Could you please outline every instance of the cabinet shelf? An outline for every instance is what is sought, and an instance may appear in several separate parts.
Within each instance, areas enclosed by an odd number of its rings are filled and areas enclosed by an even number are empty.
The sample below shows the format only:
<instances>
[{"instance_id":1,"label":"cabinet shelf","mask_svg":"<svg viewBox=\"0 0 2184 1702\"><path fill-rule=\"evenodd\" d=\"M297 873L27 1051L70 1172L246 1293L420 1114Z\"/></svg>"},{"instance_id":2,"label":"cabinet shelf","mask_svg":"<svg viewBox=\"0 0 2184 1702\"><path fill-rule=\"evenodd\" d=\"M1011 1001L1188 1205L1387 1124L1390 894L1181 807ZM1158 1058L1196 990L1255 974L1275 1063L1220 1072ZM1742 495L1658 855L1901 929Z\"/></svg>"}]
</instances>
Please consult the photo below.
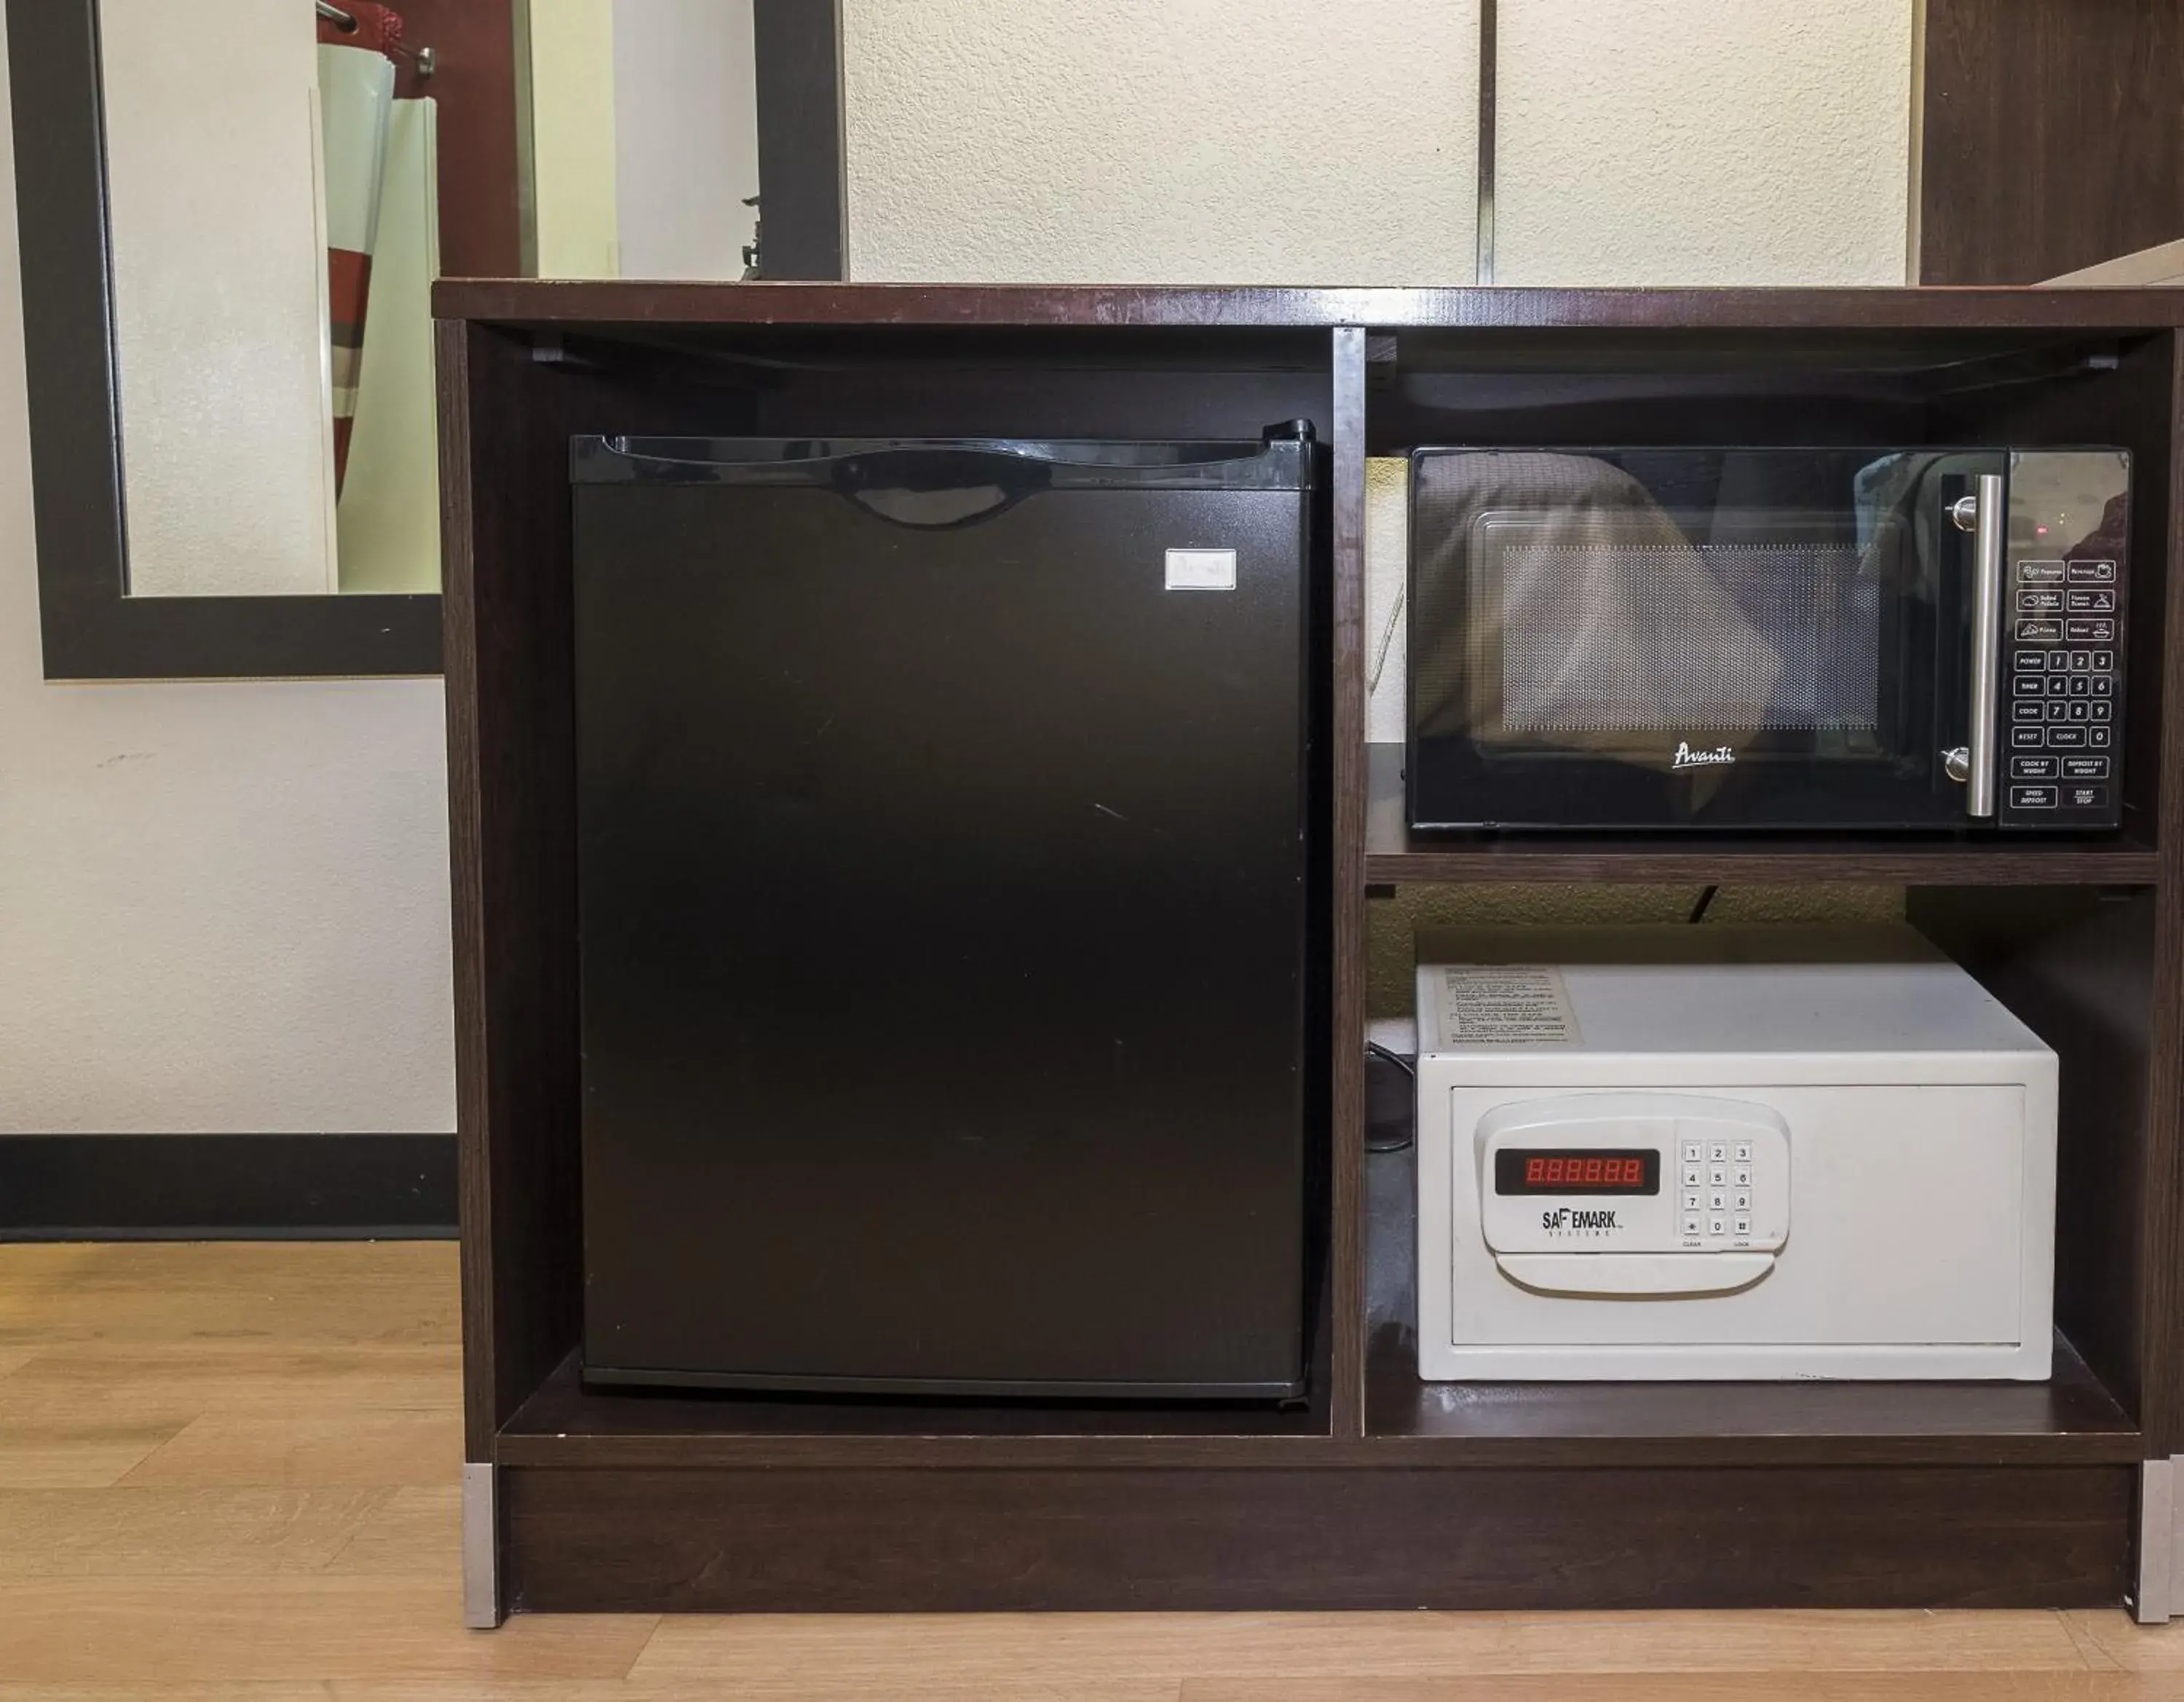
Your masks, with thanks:
<instances>
[{"instance_id":1,"label":"cabinet shelf","mask_svg":"<svg viewBox=\"0 0 2184 1702\"><path fill-rule=\"evenodd\" d=\"M2053 1379L2048 1382L1421 1382L1409 1341L1392 1327L1376 1332L1368 1358L1367 1440L1388 1458L1416 1464L1524 1466L2036 1466L2136 1464L2141 1456L2141 1432L2069 1343L2058 1338Z\"/></svg>"},{"instance_id":2,"label":"cabinet shelf","mask_svg":"<svg viewBox=\"0 0 2184 1702\"><path fill-rule=\"evenodd\" d=\"M586 1389L572 1353L504 1426L494 1442L494 1460L502 1465L614 1466L634 1469L800 1466L922 1466L1076 1464L1201 1465L1224 1463L1241 1447L1260 1465L1308 1463L1307 1454L1328 1445L1328 1416L1323 1399L1297 1406L1086 1403L1061 1405L935 1399L808 1398L762 1394ZM1316 1368L1315 1385L1327 1384L1324 1359Z\"/></svg>"}]
</instances>

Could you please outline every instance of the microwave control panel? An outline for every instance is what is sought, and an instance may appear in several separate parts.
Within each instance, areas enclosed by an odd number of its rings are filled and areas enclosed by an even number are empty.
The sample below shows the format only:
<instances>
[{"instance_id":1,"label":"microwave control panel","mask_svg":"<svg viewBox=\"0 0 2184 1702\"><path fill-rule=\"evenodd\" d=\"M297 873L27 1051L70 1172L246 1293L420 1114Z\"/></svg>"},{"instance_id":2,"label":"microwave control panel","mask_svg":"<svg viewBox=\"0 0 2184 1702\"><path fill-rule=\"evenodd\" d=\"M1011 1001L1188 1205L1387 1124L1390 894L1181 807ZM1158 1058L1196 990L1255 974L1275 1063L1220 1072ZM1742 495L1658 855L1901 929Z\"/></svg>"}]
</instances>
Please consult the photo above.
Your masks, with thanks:
<instances>
[{"instance_id":1,"label":"microwave control panel","mask_svg":"<svg viewBox=\"0 0 2184 1702\"><path fill-rule=\"evenodd\" d=\"M2117 451L2025 451L2012 455L2000 691L1997 694L1997 820L2003 826L2029 829L2114 827L2120 823L2124 715L2128 459Z\"/></svg>"}]
</instances>

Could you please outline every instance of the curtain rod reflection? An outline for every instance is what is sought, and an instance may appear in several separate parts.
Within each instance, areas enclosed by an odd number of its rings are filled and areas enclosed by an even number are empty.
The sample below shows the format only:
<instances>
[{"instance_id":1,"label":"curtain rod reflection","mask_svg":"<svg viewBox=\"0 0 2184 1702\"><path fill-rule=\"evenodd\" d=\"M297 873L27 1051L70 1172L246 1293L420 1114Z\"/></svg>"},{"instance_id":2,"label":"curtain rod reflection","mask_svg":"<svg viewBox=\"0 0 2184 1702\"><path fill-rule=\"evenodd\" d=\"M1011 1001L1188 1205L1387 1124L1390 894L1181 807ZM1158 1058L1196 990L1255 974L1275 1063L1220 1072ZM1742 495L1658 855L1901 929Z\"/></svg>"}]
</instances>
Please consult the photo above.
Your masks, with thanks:
<instances>
[{"instance_id":1,"label":"curtain rod reflection","mask_svg":"<svg viewBox=\"0 0 2184 1702\"><path fill-rule=\"evenodd\" d=\"M315 10L318 19L332 24L344 34L356 34L359 28L359 21L355 14L325 0L315 0ZM435 51L428 47L413 48L396 40L387 44L389 50L412 58L419 78L430 79L437 70Z\"/></svg>"}]
</instances>

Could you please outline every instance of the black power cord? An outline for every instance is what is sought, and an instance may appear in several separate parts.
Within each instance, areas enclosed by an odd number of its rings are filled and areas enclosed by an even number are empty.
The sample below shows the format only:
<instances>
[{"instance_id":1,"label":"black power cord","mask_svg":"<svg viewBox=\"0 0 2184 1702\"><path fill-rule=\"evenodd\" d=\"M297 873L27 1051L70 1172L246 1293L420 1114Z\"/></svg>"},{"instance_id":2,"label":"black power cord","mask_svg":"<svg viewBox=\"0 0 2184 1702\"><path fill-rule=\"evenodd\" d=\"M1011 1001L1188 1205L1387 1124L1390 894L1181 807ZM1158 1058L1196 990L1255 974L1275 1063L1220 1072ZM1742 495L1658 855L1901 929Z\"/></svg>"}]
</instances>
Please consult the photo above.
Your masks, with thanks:
<instances>
[{"instance_id":1,"label":"black power cord","mask_svg":"<svg viewBox=\"0 0 2184 1702\"><path fill-rule=\"evenodd\" d=\"M1412 1060L1377 1042L1367 1041L1366 1048L1368 1054L1394 1066L1415 1081L1416 1074L1414 1063ZM1367 1153L1390 1153L1402 1151L1413 1144L1412 1136L1407 1134L1396 1140L1378 1142L1368 1138L1366 1147Z\"/></svg>"}]
</instances>

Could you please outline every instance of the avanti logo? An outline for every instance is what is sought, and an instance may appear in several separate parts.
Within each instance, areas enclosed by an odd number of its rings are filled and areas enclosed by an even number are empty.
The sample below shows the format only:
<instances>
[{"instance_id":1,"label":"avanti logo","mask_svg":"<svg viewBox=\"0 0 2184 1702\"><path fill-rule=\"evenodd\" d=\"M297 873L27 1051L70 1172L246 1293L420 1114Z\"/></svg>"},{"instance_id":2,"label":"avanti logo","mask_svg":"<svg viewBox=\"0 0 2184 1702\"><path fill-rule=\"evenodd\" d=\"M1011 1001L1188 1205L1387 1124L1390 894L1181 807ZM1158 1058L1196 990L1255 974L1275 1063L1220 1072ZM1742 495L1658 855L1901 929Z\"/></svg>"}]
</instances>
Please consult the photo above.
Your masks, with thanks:
<instances>
[{"instance_id":1,"label":"avanti logo","mask_svg":"<svg viewBox=\"0 0 2184 1702\"><path fill-rule=\"evenodd\" d=\"M1724 745L1710 749L1693 750L1686 742L1680 740L1670 765L1673 770L1735 764L1736 757L1732 747Z\"/></svg>"}]
</instances>

